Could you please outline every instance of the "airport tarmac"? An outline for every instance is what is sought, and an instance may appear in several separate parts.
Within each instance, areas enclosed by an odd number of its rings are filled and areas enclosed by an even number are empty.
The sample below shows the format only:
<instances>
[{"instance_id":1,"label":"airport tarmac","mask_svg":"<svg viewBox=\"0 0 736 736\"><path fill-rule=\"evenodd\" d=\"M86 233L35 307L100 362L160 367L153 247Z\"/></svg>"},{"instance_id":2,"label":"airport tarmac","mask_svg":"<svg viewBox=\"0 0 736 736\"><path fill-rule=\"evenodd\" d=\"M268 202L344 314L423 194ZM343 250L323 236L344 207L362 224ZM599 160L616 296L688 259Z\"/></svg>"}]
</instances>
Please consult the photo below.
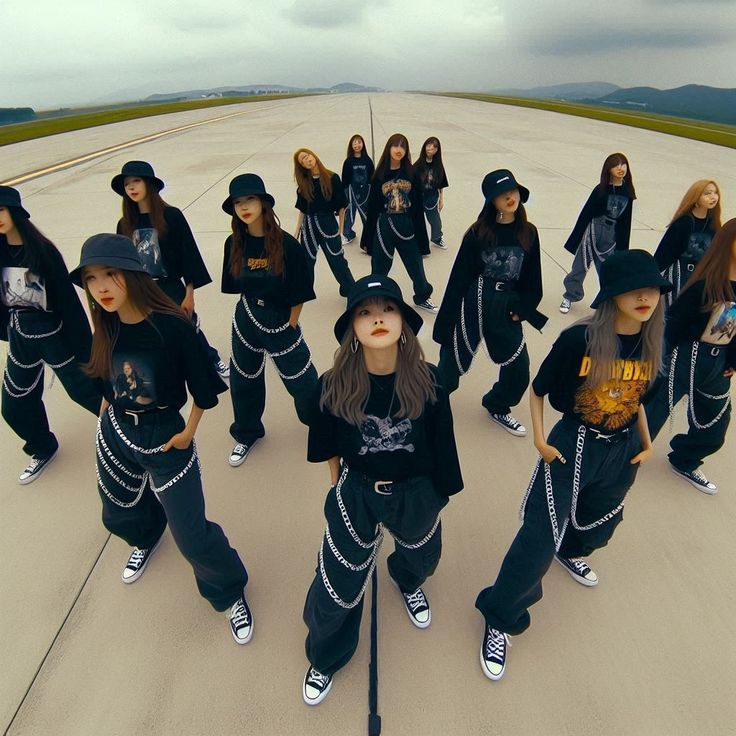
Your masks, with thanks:
<instances>
[{"instance_id":1,"label":"airport tarmac","mask_svg":"<svg viewBox=\"0 0 736 736\"><path fill-rule=\"evenodd\" d=\"M306 431L297 421L291 400L269 364L265 436L241 468L229 468L231 407L228 393L205 415L197 435L210 518L221 524L249 570L248 598L255 620L253 641L242 648L233 642L226 619L198 596L191 571L168 534L142 579L129 587L119 581L130 548L102 528L94 467L94 421L46 374L46 405L61 446L59 457L36 483L21 487L15 480L27 462L18 438L0 422L2 577L0 648L5 662L0 690L0 729L15 735L226 734L294 736L365 734L368 708L368 606L358 653L336 676L330 697L314 709L302 704L301 682L306 666L301 610L324 527L322 509L329 478L327 469L305 461ZM590 559L602 582L595 588L582 588L557 565L546 575L544 599L532 609L532 628L512 641L505 679L490 683L477 663L484 622L472 605L479 589L491 583L518 526L518 509L537 456L531 438L515 438L490 422L479 401L498 372L481 350L452 401L465 486L443 512L443 560L424 588L433 606L431 628L413 628L386 573L384 545L379 566L379 705L384 734L598 736L723 735L736 732L736 655L734 537L736 501L733 429L724 449L704 466L721 491L709 498L668 471L666 430L658 439L653 459L641 469L612 543ZM509 167L532 194L526 210L540 232L545 293L540 309L551 318L542 334L525 325L533 374L561 328L585 313L598 288L594 272L586 279L587 298L566 317L558 313L562 279L573 258L561 248L608 154L621 149L630 158L636 191L631 245L652 251L685 189L697 178L716 178L722 187L725 220L736 215L736 151L638 129L535 110L423 95L380 94L298 98L146 118L0 148L1 180L135 139L227 114L226 118L121 149L19 186L34 222L58 245L71 269L85 237L115 229L121 202L108 183L128 159L147 159L166 183L162 197L185 212L215 283L195 292L204 331L225 357L229 352L230 323L236 297L219 293L223 245L230 219L219 209L232 176L251 171L263 176L284 228L292 233L296 219L292 153L300 145L315 149L326 165L339 173L350 136L359 131L371 145L370 102L377 157L390 133L406 133L415 158L428 135L439 136L450 185L442 214L448 251L435 249L424 264L438 304L462 236L481 208L480 181L492 169ZM335 346L332 327L344 304L322 255L316 269L317 300L306 304L300 320L319 372L329 367ZM370 263L354 243L345 249L354 276L367 275ZM436 363L439 347L430 340L433 317L425 312L421 340L429 360ZM411 283L399 262L391 272L409 298ZM531 428L526 397L513 414ZM684 426L684 405L679 406L674 427Z\"/></svg>"}]
</instances>

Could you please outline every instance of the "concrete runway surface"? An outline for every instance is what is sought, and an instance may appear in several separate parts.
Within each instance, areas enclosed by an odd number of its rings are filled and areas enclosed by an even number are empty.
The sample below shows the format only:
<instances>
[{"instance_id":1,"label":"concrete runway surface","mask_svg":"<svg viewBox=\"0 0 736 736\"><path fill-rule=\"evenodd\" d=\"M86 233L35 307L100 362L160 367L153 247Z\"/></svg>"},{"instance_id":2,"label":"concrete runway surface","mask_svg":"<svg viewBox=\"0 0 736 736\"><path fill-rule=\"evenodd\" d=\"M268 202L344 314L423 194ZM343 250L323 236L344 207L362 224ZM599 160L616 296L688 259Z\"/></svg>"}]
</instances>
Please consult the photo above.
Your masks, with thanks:
<instances>
[{"instance_id":1,"label":"concrete runway surface","mask_svg":"<svg viewBox=\"0 0 736 736\"><path fill-rule=\"evenodd\" d=\"M256 621L252 643L236 647L225 619L198 596L191 571L168 534L144 576L134 586L121 585L120 574L130 549L102 528L94 471L94 422L55 385L46 391L46 405L62 448L57 460L36 483L22 488L15 479L27 462L17 437L2 423L2 562L0 726L12 735L203 734L366 734L368 639L367 606L360 648L349 665L336 676L330 697L316 709L303 705L300 690L305 667L302 607L323 530L322 506L328 486L328 469L305 462L306 429L298 423L289 396L269 364L265 437L240 469L229 468L231 406L228 394L205 417L197 434L210 518L221 523L249 570L248 598ZM581 588L557 565L545 577L545 598L532 609L533 626L512 642L505 679L493 684L482 675L477 661L483 623L473 604L478 589L492 582L518 526L518 508L537 456L530 437L519 440L490 423L479 401L497 372L482 351L452 400L466 489L444 510L444 559L425 587L433 609L433 624L425 632L412 627L380 563L380 705L384 734L660 735L736 733L736 625L734 438L704 468L721 489L715 497L704 496L667 470L665 430L627 499L626 518L608 547L591 557L602 582L594 589ZM526 326L533 373L562 327L583 314L598 289L594 273L587 278L587 298L565 318L557 310L571 256L561 248L607 154L621 149L629 156L639 198L634 205L632 245L653 250L684 191L694 179L715 177L723 190L724 220L736 213L736 151L632 128L545 112L440 97L372 94L376 155L395 130L408 135L414 158L428 135L440 136L449 182L443 214L448 251L433 250L425 265L439 303L460 239L481 208L480 181L489 170L507 166L532 193L527 212L540 231L546 292L540 309L551 317L543 335ZM26 182L20 188L35 223L57 243L72 268L86 236L115 228L121 201L108 184L127 159L147 159L166 183L163 198L185 211L215 282L195 294L207 337L227 356L234 297L218 293L223 245L230 219L219 209L231 177L251 170L263 176L285 229L292 232L296 216L291 153L306 145L339 173L350 135L359 131L370 141L369 96L306 97L148 118L0 148L0 173L5 180L85 153L227 113L245 113L135 146ZM316 300L305 305L301 321L320 373L329 366L335 345L331 327L344 305L322 255L317 262ZM345 250L355 277L369 273L369 261L353 243ZM430 339L432 316L420 336L429 360L437 361L438 348ZM399 263L391 271L409 297L411 284ZM513 413L530 428L527 399ZM684 425L684 406L679 406L675 427Z\"/></svg>"}]
</instances>

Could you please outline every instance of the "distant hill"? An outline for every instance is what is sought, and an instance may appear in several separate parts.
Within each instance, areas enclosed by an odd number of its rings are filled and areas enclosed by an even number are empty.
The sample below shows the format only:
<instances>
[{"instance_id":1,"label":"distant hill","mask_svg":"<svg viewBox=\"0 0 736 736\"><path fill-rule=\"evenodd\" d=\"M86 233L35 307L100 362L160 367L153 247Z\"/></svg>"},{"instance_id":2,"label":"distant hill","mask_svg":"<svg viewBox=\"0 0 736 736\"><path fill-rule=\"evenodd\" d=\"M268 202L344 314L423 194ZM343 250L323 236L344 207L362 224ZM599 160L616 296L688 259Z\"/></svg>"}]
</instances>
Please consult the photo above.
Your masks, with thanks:
<instances>
[{"instance_id":1,"label":"distant hill","mask_svg":"<svg viewBox=\"0 0 736 736\"><path fill-rule=\"evenodd\" d=\"M577 101L585 99L596 98L613 93L620 89L617 85L605 82L587 82L583 83L572 83L538 87L527 89L510 89L494 90L493 94L545 99L555 99Z\"/></svg>"},{"instance_id":2,"label":"distant hill","mask_svg":"<svg viewBox=\"0 0 736 736\"><path fill-rule=\"evenodd\" d=\"M188 90L169 93L159 93L151 95L145 98L144 102L181 100L208 97L244 95L301 93L310 92L333 93L348 93L377 92L382 90L375 87L368 87L353 83L341 83L328 88L305 88L274 84L255 84L240 86L228 86L205 89Z\"/></svg>"},{"instance_id":3,"label":"distant hill","mask_svg":"<svg viewBox=\"0 0 736 736\"><path fill-rule=\"evenodd\" d=\"M609 94L586 101L598 104L602 104L631 109L644 110L661 114L692 118L728 124L736 124L736 89L718 88L700 85L687 85L673 89L661 90L650 87L637 87L617 90Z\"/></svg>"}]
</instances>

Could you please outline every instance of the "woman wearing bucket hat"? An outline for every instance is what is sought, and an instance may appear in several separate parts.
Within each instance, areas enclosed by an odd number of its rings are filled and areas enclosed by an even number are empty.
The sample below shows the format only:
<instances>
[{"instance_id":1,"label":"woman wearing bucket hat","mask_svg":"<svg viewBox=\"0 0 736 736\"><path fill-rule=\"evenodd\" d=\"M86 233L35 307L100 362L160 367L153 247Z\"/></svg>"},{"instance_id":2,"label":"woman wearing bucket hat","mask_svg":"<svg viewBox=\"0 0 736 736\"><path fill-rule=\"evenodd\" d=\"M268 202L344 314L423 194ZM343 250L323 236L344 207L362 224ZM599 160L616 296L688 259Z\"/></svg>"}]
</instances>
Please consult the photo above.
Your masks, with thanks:
<instances>
[{"instance_id":1,"label":"woman wearing bucket hat","mask_svg":"<svg viewBox=\"0 0 736 736\"><path fill-rule=\"evenodd\" d=\"M102 520L107 529L134 547L121 576L124 583L134 583L143 573L168 526L181 553L192 566L200 594L218 611L227 611L231 633L238 644L249 642L254 623L243 592L249 578L237 552L231 547L221 527L205 518L201 471L194 436L204 411L215 406L226 386L217 375L185 312L152 281L131 241L122 235L101 234L90 237L83 245L79 265L71 274L72 280L86 290L95 328L88 370L102 385L104 397L96 438L98 489L103 507ZM194 401L186 423L179 411L187 401L187 388Z\"/></svg>"},{"instance_id":2,"label":"woman wearing bucket hat","mask_svg":"<svg viewBox=\"0 0 736 736\"><path fill-rule=\"evenodd\" d=\"M359 279L351 291L345 313L335 323L335 335L340 344L333 367L321 377L310 424L308 460L328 463L331 486L325 505L327 528L318 557L317 571L306 598L303 616L309 630L305 649L310 664L303 681L303 698L308 705L316 705L328 694L334 673L348 663L357 647L364 593L386 529L395 539L395 549L388 559L389 575L400 591L409 619L418 628L427 628L431 620L429 604L421 586L438 565L441 549L440 511L462 486L448 395L438 382L434 367L426 363L416 335L423 320L403 299L398 285L388 277L372 275Z\"/></svg>"},{"instance_id":3,"label":"woman wearing bucket hat","mask_svg":"<svg viewBox=\"0 0 736 736\"><path fill-rule=\"evenodd\" d=\"M295 206L299 212L295 233L295 237L300 239L313 265L316 261L318 250L322 249L332 272L339 285L339 294L346 297L354 281L344 254L342 242L345 209L348 203L339 176L325 167L315 153L305 148L300 148L294 154L294 175L297 186L297 198Z\"/></svg>"},{"instance_id":4,"label":"woman wearing bucket hat","mask_svg":"<svg viewBox=\"0 0 736 736\"><path fill-rule=\"evenodd\" d=\"M674 291L667 295L666 302L668 307L687 282L695 268L709 246L715 233L721 226L721 199L719 186L714 180L702 179L693 183L686 192L656 250L654 256L664 276L673 283Z\"/></svg>"},{"instance_id":5,"label":"woman wearing bucket hat","mask_svg":"<svg viewBox=\"0 0 736 736\"><path fill-rule=\"evenodd\" d=\"M708 249L668 312L665 333L668 355L666 376L647 406L647 414L653 438L657 435L676 405L684 396L688 396L688 432L671 438L669 458L672 470L700 491L711 495L717 493L717 485L708 480L699 469L706 457L718 451L724 444L731 413L730 384L736 368L736 219L730 219L715 235Z\"/></svg>"},{"instance_id":6,"label":"woman wearing bucket hat","mask_svg":"<svg viewBox=\"0 0 736 736\"><path fill-rule=\"evenodd\" d=\"M111 188L122 197L122 216L117 225L117 233L131 238L147 271L167 295L185 311L197 328L197 333L222 379L229 379L229 366L222 361L216 349L212 347L198 325L199 320L195 311L194 290L212 282L191 230L181 210L166 203L159 195L165 183L156 176L151 165L144 161L129 161L123 165L121 173L112 178Z\"/></svg>"},{"instance_id":7,"label":"woman wearing bucket hat","mask_svg":"<svg viewBox=\"0 0 736 736\"><path fill-rule=\"evenodd\" d=\"M446 389L451 392L458 388L459 378L469 370L480 343L484 341L491 360L500 365L499 379L481 401L491 419L515 436L526 436L526 429L509 412L519 403L529 383L529 358L521 323L526 320L540 331L548 319L536 309L542 297L542 281L539 237L535 226L528 221L523 203L528 200L529 190L519 184L510 170L501 169L488 173L481 184L485 203L476 221L466 232L457 255L434 327L433 337L441 346L439 368Z\"/></svg>"},{"instance_id":8,"label":"woman wearing bucket hat","mask_svg":"<svg viewBox=\"0 0 736 736\"><path fill-rule=\"evenodd\" d=\"M11 428L25 442L23 450L32 459L19 478L20 484L28 484L37 479L58 453L58 441L50 429L43 401L44 364L52 368L71 399L96 415L99 411L101 397L93 382L81 369L80 364L88 359L91 337L88 321L71 281L61 253L31 222L29 213L22 207L20 193L11 187L0 186L0 339L8 341L8 355L2 384L2 416Z\"/></svg>"},{"instance_id":9,"label":"woman wearing bucket hat","mask_svg":"<svg viewBox=\"0 0 736 736\"><path fill-rule=\"evenodd\" d=\"M435 314L438 309L430 299L433 289L426 277L421 254L429 255L429 247L423 213L422 191L415 178L411 158L408 140L403 134L395 133L387 141L377 165L371 184L368 206L368 215L361 239L361 244L372 257L371 267L373 273L387 275L392 267L394 255L398 253L412 281L414 291L413 299L415 306Z\"/></svg>"},{"instance_id":10,"label":"woman wearing bucket hat","mask_svg":"<svg viewBox=\"0 0 736 736\"><path fill-rule=\"evenodd\" d=\"M234 416L230 431L236 443L229 457L230 466L236 467L244 462L256 441L266 433L262 421L266 395L264 371L267 357L271 359L287 390L293 398L299 419L306 424L309 401L318 377L298 321L303 304L315 298L313 287L314 274L301 245L281 228L273 209L275 202L259 176L250 173L236 176L230 183L228 196L221 208L231 216L232 233L225 242L222 275L222 293L239 294L232 323L232 353L231 394Z\"/></svg>"},{"instance_id":11,"label":"woman wearing bucket hat","mask_svg":"<svg viewBox=\"0 0 736 736\"><path fill-rule=\"evenodd\" d=\"M601 264L615 251L629 249L633 202L636 198L629 161L623 153L613 153L606 158L601 169L600 180L592 192L579 215L575 227L563 247L575 256L571 270L564 279L564 292L559 311L564 314L568 313L572 303L582 300L584 296L583 282L591 264L599 273Z\"/></svg>"},{"instance_id":12,"label":"woman wearing bucket hat","mask_svg":"<svg viewBox=\"0 0 736 736\"><path fill-rule=\"evenodd\" d=\"M671 284L661 276L652 255L640 249L613 254L600 268L601 291L592 304L594 315L561 332L533 382L530 400L535 445L540 454L522 504L522 525L504 559L494 585L480 591L475 604L486 620L479 658L483 674L496 681L504 675L509 635L521 634L531 623L528 608L542 598L541 581L554 559L579 583L585 586L596 586L599 578L581 558L607 544L621 518L624 499L635 478L639 464L650 457L652 450L642 399L659 368L662 350L663 308L661 294L671 290ZM545 438L544 395L562 416Z\"/></svg>"}]
</instances>

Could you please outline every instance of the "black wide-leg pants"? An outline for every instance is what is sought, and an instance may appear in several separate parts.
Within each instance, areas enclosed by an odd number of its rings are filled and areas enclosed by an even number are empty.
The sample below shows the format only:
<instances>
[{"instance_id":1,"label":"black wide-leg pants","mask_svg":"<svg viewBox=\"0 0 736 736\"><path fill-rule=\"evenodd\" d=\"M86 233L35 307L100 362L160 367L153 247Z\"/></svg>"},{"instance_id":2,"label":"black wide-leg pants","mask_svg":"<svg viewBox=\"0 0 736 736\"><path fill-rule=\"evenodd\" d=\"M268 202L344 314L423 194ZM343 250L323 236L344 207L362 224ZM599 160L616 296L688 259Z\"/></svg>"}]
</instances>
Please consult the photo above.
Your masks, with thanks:
<instances>
[{"instance_id":1,"label":"black wide-leg pants","mask_svg":"<svg viewBox=\"0 0 736 736\"><path fill-rule=\"evenodd\" d=\"M305 645L308 661L322 674L332 674L348 663L357 648L364 595L382 540L384 527L395 538L395 550L388 558L389 574L404 593L413 593L434 572L441 556L441 527L439 513L448 499L437 494L430 479L425 476L394 484L390 495L377 494L372 480L343 468L340 480L329 491L325 505L326 528L319 554L315 577L309 589L304 607L303 618L309 630Z\"/></svg>"},{"instance_id":2,"label":"black wide-leg pants","mask_svg":"<svg viewBox=\"0 0 736 736\"><path fill-rule=\"evenodd\" d=\"M520 634L530 626L529 608L542 598L542 580L553 560L555 553L567 558L583 557L606 545L622 519L623 501L636 476L638 466L629 462L640 451L640 441L635 426L621 440L613 443L595 438L590 430L568 419L561 419L552 430L547 441L559 450L567 462L563 464L556 460L549 464L539 459L522 506L522 524L503 561L495 583L478 594L475 605L485 618L486 624L510 635Z\"/></svg>"}]
</instances>

